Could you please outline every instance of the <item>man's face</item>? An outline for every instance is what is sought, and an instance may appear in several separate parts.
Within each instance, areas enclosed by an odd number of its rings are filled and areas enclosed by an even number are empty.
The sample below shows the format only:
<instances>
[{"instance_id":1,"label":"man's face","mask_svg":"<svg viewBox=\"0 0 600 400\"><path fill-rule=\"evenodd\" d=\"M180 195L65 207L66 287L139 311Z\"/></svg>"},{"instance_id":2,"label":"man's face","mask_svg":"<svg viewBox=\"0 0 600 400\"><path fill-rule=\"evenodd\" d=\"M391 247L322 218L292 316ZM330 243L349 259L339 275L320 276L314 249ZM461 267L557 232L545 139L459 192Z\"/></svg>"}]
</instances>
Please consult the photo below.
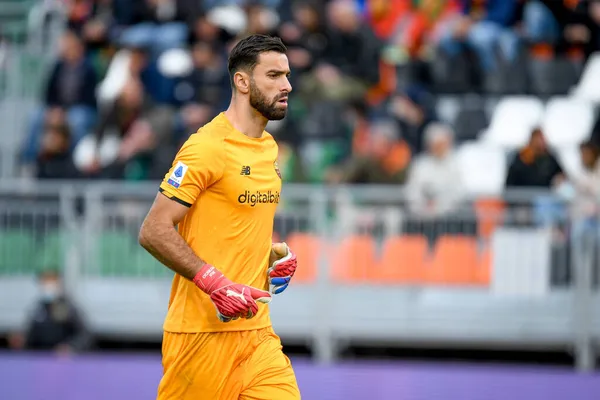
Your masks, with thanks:
<instances>
[{"instance_id":1,"label":"man's face","mask_svg":"<svg viewBox=\"0 0 600 400\"><path fill-rule=\"evenodd\" d=\"M46 276L41 279L40 284L40 289L41 295L43 300L50 302L55 300L62 295L62 286L59 278L55 276Z\"/></svg>"},{"instance_id":2,"label":"man's face","mask_svg":"<svg viewBox=\"0 0 600 400\"><path fill-rule=\"evenodd\" d=\"M440 159L444 158L449 151L452 145L452 142L449 137L441 136L431 141L428 147L431 154L435 157Z\"/></svg>"},{"instance_id":3,"label":"man's face","mask_svg":"<svg viewBox=\"0 0 600 400\"><path fill-rule=\"evenodd\" d=\"M83 54L83 49L82 44L78 37L71 33L66 33L61 39L60 47L63 58L69 62L77 62L82 58Z\"/></svg>"},{"instance_id":4,"label":"man's face","mask_svg":"<svg viewBox=\"0 0 600 400\"><path fill-rule=\"evenodd\" d=\"M265 52L260 55L258 64L255 67L250 79L250 88L249 97L250 105L268 120L280 120L284 118L286 114L288 105L288 95L292 88L288 79L290 71L287 55L275 52Z\"/></svg>"},{"instance_id":5,"label":"man's face","mask_svg":"<svg viewBox=\"0 0 600 400\"><path fill-rule=\"evenodd\" d=\"M547 149L545 137L541 131L538 131L532 135L530 143L531 146L537 154L541 154L545 153Z\"/></svg>"},{"instance_id":6,"label":"man's face","mask_svg":"<svg viewBox=\"0 0 600 400\"><path fill-rule=\"evenodd\" d=\"M59 154L63 153L68 146L67 138L55 129L53 128L48 128L44 134L42 138L42 142L41 146L43 152L50 154Z\"/></svg>"},{"instance_id":7,"label":"man's face","mask_svg":"<svg viewBox=\"0 0 600 400\"><path fill-rule=\"evenodd\" d=\"M328 11L328 16L330 24L341 32L348 33L353 33L360 27L360 21L357 13L356 6L352 2L343 0L337 0L330 3Z\"/></svg>"}]
</instances>

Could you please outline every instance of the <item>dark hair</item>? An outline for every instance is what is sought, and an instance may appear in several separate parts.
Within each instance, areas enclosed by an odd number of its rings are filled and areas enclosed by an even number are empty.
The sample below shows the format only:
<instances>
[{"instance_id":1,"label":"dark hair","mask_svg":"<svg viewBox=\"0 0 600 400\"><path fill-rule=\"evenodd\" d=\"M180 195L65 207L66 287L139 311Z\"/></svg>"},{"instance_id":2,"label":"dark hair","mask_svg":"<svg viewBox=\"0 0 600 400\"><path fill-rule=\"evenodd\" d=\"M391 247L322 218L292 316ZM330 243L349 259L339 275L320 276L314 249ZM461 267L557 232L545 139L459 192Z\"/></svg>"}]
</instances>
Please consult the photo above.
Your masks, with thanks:
<instances>
[{"instance_id":1,"label":"dark hair","mask_svg":"<svg viewBox=\"0 0 600 400\"><path fill-rule=\"evenodd\" d=\"M234 87L233 76L237 71L242 70L248 72L252 72L258 62L259 54L266 52L286 53L287 49L280 38L276 37L258 34L254 34L244 38L237 43L230 53L228 61L228 70L232 87Z\"/></svg>"}]
</instances>

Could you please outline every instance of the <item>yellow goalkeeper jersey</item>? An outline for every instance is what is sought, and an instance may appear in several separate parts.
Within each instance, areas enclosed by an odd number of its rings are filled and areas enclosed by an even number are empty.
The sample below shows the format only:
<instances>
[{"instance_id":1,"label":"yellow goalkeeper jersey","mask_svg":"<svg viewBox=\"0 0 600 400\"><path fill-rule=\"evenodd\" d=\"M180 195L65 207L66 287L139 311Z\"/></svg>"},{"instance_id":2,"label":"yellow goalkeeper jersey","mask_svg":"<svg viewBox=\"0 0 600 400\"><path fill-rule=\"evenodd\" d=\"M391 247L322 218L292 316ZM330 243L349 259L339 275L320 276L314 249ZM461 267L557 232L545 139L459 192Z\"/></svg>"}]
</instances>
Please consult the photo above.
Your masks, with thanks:
<instances>
[{"instance_id":1,"label":"yellow goalkeeper jersey","mask_svg":"<svg viewBox=\"0 0 600 400\"><path fill-rule=\"evenodd\" d=\"M250 138L235 129L222 112L189 138L177 154L171 167L160 186L160 191L169 198L190 208L178 227L179 233L200 258L217 268L232 281L268 290L267 271L272 239L274 215L280 199L281 179L277 164L278 147L272 136L266 132L259 138ZM210 332L252 330L271 326L268 305L259 304L259 313L252 319L240 319L227 323L220 322L216 316L216 310L209 297L188 280L176 274L173 280L167 316L164 325L164 330L170 332Z\"/></svg>"}]
</instances>

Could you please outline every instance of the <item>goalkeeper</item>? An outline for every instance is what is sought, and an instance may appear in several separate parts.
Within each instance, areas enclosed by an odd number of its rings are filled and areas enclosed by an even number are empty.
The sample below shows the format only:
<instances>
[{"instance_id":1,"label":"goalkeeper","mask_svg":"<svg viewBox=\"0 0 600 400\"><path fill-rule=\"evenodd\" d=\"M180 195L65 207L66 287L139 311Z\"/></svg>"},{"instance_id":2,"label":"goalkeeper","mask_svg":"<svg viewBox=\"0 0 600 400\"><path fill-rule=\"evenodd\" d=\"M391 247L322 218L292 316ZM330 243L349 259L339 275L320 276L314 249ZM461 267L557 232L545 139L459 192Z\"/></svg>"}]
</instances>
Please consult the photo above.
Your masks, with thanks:
<instances>
[{"instance_id":1,"label":"goalkeeper","mask_svg":"<svg viewBox=\"0 0 600 400\"><path fill-rule=\"evenodd\" d=\"M233 93L229 108L193 134L181 148L160 186L160 191L142 225L139 237L140 244L165 265L175 271L163 336L163 374L158 391L158 400L225 399L284 400L301 399L290 361L283 353L280 340L271 327L268 306L272 295L285 291L296 268L296 258L284 243L272 244L273 222L281 190L281 179L277 164L278 148L272 136L264 130L268 121L284 119L291 87L288 78L290 72L285 47L279 38L254 35L240 41L231 52L228 64Z\"/></svg>"}]
</instances>

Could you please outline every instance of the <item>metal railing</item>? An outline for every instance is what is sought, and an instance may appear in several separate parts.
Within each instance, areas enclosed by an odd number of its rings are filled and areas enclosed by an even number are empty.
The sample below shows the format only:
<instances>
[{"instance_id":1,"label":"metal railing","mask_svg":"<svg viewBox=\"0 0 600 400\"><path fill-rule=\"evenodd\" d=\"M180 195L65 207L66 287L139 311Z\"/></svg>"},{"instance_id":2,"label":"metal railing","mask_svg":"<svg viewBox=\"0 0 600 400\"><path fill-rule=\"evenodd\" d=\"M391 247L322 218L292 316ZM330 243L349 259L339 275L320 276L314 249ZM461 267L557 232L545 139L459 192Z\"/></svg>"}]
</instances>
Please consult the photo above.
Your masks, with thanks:
<instances>
[{"instance_id":1,"label":"metal railing","mask_svg":"<svg viewBox=\"0 0 600 400\"><path fill-rule=\"evenodd\" d=\"M575 349L579 369L592 369L594 364L594 341L600 337L600 320L594 312L600 300L595 281L600 244L597 227L586 220L587 232L579 228L583 222L570 217L568 206L542 192L507 192L503 199L472 198L448 213L435 217L408 212L405 192L391 187L332 188L287 184L274 223L275 236L296 246L301 270L289 290L275 299L270 308L276 330L287 339L312 342L319 360L332 361L340 345L349 341L392 341L404 343L464 346ZM93 330L99 333L159 337L169 295L171 272L145 253L136 243L138 229L157 192L157 183L50 182L0 181L0 330L14 328L22 321L26 305L35 298L34 274L45 267L62 267L68 290L82 306Z\"/></svg>"}]
</instances>

